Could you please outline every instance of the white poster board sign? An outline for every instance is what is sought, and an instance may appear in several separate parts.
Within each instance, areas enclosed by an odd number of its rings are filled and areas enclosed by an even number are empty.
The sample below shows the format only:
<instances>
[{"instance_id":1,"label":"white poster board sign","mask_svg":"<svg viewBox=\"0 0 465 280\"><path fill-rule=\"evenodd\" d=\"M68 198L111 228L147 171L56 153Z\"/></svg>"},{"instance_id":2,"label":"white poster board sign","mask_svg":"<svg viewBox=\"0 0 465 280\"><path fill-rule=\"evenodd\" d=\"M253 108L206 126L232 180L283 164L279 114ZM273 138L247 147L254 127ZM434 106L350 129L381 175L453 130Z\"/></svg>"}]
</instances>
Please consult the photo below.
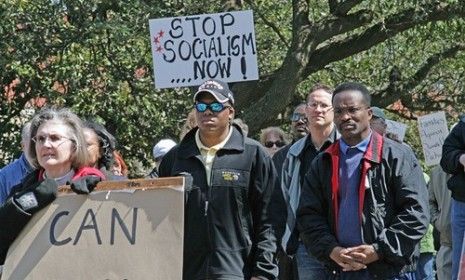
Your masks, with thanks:
<instances>
[{"instance_id":1,"label":"white poster board sign","mask_svg":"<svg viewBox=\"0 0 465 280\"><path fill-rule=\"evenodd\" d=\"M2 279L163 279L177 280L182 279L184 206L183 178L156 179L171 183L160 187L149 189L129 189L100 191L87 195L67 194L59 197L49 206L35 214L33 218L10 247L3 270Z\"/></svg>"},{"instance_id":2,"label":"white poster board sign","mask_svg":"<svg viewBox=\"0 0 465 280\"><path fill-rule=\"evenodd\" d=\"M442 147L445 139L449 133L447 125L446 117L444 112L437 112L419 117L418 118L418 126L426 165L430 166L439 164L442 154Z\"/></svg>"},{"instance_id":3,"label":"white poster board sign","mask_svg":"<svg viewBox=\"0 0 465 280\"><path fill-rule=\"evenodd\" d=\"M156 19L149 20L150 35L154 68L155 88L167 88L198 85L210 78L215 78L227 82L258 80L258 73L257 54L254 29L253 14L251 10L242 11Z\"/></svg>"},{"instance_id":4,"label":"white poster board sign","mask_svg":"<svg viewBox=\"0 0 465 280\"><path fill-rule=\"evenodd\" d=\"M405 133L406 135L407 126L406 124L391 120L386 120L387 128L386 133L390 133L388 134L394 135L399 142L403 142L404 141Z\"/></svg>"}]
</instances>

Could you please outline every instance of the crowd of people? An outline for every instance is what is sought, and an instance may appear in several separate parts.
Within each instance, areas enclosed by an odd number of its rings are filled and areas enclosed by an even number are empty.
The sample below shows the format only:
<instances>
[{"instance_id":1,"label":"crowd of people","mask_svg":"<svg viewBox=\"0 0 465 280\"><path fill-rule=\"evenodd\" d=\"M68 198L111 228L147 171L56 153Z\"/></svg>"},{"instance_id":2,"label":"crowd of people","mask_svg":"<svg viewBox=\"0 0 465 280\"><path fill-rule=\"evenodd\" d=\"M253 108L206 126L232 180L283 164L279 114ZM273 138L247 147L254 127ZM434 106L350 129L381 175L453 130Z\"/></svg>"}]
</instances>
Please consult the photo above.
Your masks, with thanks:
<instances>
[{"instance_id":1,"label":"crowd of people","mask_svg":"<svg viewBox=\"0 0 465 280\"><path fill-rule=\"evenodd\" d=\"M441 165L434 168L429 177L423 170L413 150L386 132L386 116L381 108L372 106L370 93L364 85L354 82L343 83L334 88L319 84L310 89L305 101L295 107L290 119L290 134L277 127L269 127L262 130L258 141L248 138L248 126L236 117L234 94L225 82L212 79L201 84L193 98L194 107L183 126L179 143L169 139L162 139L152 148L156 166L145 178L188 176L193 184L186 189L183 264L183 279L278 279L282 280L331 279L459 279L459 265L465 228L465 119L461 118L444 142ZM4 263L9 247L34 214L54 201L60 186L67 185L77 194L89 194L101 180L127 180L128 168L117 150L116 139L101 125L90 120L83 121L68 109L45 108L38 113L23 127L21 146L24 154L0 170L0 264ZM440 244L435 248L434 239Z\"/></svg>"}]
</instances>

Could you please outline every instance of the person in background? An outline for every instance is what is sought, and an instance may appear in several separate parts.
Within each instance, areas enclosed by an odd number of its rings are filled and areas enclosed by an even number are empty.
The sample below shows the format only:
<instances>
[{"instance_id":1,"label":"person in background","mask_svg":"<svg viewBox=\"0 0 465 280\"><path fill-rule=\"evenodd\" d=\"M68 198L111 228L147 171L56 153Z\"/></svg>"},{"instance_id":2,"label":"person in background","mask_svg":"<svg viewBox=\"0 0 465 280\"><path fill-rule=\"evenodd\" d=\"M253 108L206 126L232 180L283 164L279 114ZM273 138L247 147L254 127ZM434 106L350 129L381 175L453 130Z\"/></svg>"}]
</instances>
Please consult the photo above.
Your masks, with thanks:
<instances>
[{"instance_id":1,"label":"person in background","mask_svg":"<svg viewBox=\"0 0 465 280\"><path fill-rule=\"evenodd\" d=\"M294 257L293 264L293 279L305 280L318 279L326 279L328 276L327 272L322 263L309 253L299 238L299 231L296 225L296 213L301 196L302 184L306 174L313 159L338 139L339 135L333 122L334 117L332 103L332 89L326 85L318 84L311 88L307 96L307 101L305 109L306 115L308 122L308 134L293 144L290 148L283 166L281 181L281 186L287 208L287 216L286 227L282 242L282 247L289 256Z\"/></svg>"},{"instance_id":2,"label":"person in background","mask_svg":"<svg viewBox=\"0 0 465 280\"><path fill-rule=\"evenodd\" d=\"M436 251L434 247L434 228L431 222L428 226L428 229L426 233L420 241L420 248L419 252L415 252L414 258L418 260L416 268L411 267L412 272L414 271L417 279L434 279L435 272L434 268L434 264L435 256ZM409 152L414 153L413 149L407 143L400 141L398 136L392 133L385 133L384 136L405 146L409 151ZM423 173L425 181L428 183L430 177L425 173ZM376 131L374 127L371 121L371 128ZM381 115L379 112L376 114ZM372 107L373 109L378 107ZM378 133L383 131L377 131Z\"/></svg>"},{"instance_id":3,"label":"person in background","mask_svg":"<svg viewBox=\"0 0 465 280\"><path fill-rule=\"evenodd\" d=\"M289 143L288 142L287 136L283 130L281 128L277 127L267 127L261 131L260 138L260 143L265 147L267 151L271 158L279 149L280 149Z\"/></svg>"},{"instance_id":4,"label":"person in background","mask_svg":"<svg viewBox=\"0 0 465 280\"><path fill-rule=\"evenodd\" d=\"M420 252L418 261L417 266L415 271L416 279L433 280L435 279L435 275L436 273L434 267L435 257L436 251L434 247L434 241L433 232L434 228L431 222L428 226L427 232L420 241ZM425 181L428 185L430 180L429 175L423 173Z\"/></svg>"},{"instance_id":5,"label":"person in background","mask_svg":"<svg viewBox=\"0 0 465 280\"><path fill-rule=\"evenodd\" d=\"M447 182L447 186L451 193L452 198L451 207L452 244L452 279L458 279L459 270L465 229L465 149L465 116L461 116L459 121L451 131L444 141L440 165L445 172L452 175Z\"/></svg>"},{"instance_id":6,"label":"person in background","mask_svg":"<svg viewBox=\"0 0 465 280\"><path fill-rule=\"evenodd\" d=\"M34 214L51 203L56 198L58 186L70 185L72 190L79 194L88 194L94 189L98 182L105 179L104 174L97 169L89 167L89 153L85 141L82 122L74 113L67 109L49 109L45 108L32 118L31 125L31 138L29 142L29 148L26 152L34 171L30 173L17 185L13 187L6 201L0 205L0 258L0 264L3 264L9 247Z\"/></svg>"},{"instance_id":7,"label":"person in background","mask_svg":"<svg viewBox=\"0 0 465 280\"><path fill-rule=\"evenodd\" d=\"M197 127L197 124L195 116L196 111L194 107L188 114L181 128L180 134L179 136L179 140L182 140L187 133L192 129L195 127Z\"/></svg>"},{"instance_id":8,"label":"person in background","mask_svg":"<svg viewBox=\"0 0 465 280\"><path fill-rule=\"evenodd\" d=\"M248 136L249 128L248 126L242 119L238 118L234 118L233 120L233 124L237 124L242 130L244 134L244 136Z\"/></svg>"},{"instance_id":9,"label":"person in background","mask_svg":"<svg viewBox=\"0 0 465 280\"><path fill-rule=\"evenodd\" d=\"M387 130L386 117L382 109L378 107L374 106L372 108L371 106L372 113L372 117L370 121L370 123L371 129L383 136L386 135Z\"/></svg>"},{"instance_id":10,"label":"person in background","mask_svg":"<svg viewBox=\"0 0 465 280\"><path fill-rule=\"evenodd\" d=\"M146 178L155 178L159 177L158 173L158 169L161 162L166 153L170 150L175 146L176 146L176 142L170 139L162 139L154 145L153 150L153 156L155 160L155 166L151 172L150 173Z\"/></svg>"},{"instance_id":11,"label":"person in background","mask_svg":"<svg viewBox=\"0 0 465 280\"><path fill-rule=\"evenodd\" d=\"M275 279L278 274L275 256L277 248L276 242L280 237L284 214L278 205L273 204L272 197L275 189L279 187L273 163L262 146L256 141L244 136L240 127L232 123L235 114L233 94L225 82L217 80L208 80L201 84L194 96L197 126L187 133L179 144L173 148L164 156L159 168L160 177L178 176L182 174L191 174L192 186L186 191L183 269L183 279L243 279L248 280Z\"/></svg>"},{"instance_id":12,"label":"person in background","mask_svg":"<svg viewBox=\"0 0 465 280\"><path fill-rule=\"evenodd\" d=\"M0 204L4 202L8 196L11 190L15 185L19 184L24 177L33 170L31 166L26 157L26 152L29 148L30 136L30 122L27 122L23 127L21 133L21 148L23 152L21 153L20 157L0 170Z\"/></svg>"},{"instance_id":13,"label":"person in background","mask_svg":"<svg viewBox=\"0 0 465 280\"><path fill-rule=\"evenodd\" d=\"M99 169L107 178L107 180L118 180L127 179L121 174L116 174L113 169L115 164L115 157L114 153L116 150L116 140L114 136L107 131L105 127L93 121L88 120L84 122L84 128L83 132L85 137L86 142L88 151L90 156L90 166Z\"/></svg>"},{"instance_id":14,"label":"person in background","mask_svg":"<svg viewBox=\"0 0 465 280\"><path fill-rule=\"evenodd\" d=\"M436 275L438 280L448 280L452 279L452 239L450 214L451 206L451 193L447 186L447 180L452 176L446 173L442 170L441 166L437 165L432 169L428 188L429 192L429 202L431 218L431 222L440 233L440 247L436 255Z\"/></svg>"},{"instance_id":15,"label":"person in background","mask_svg":"<svg viewBox=\"0 0 465 280\"><path fill-rule=\"evenodd\" d=\"M128 178L129 174L129 171L127 165L124 160L121 154L118 150L114 150L113 153L114 159L114 163L111 168L110 170L112 174L120 177L126 179L124 178Z\"/></svg>"},{"instance_id":16,"label":"person in background","mask_svg":"<svg viewBox=\"0 0 465 280\"><path fill-rule=\"evenodd\" d=\"M295 107L292 115L290 119L291 121L291 129L292 141L288 144L280 149L274 154L272 158L276 168L278 172L278 178L281 182L281 175L283 164L286 158L286 156L291 146L298 140L302 138L307 135L308 131L307 124L307 118L305 110L306 108L306 103L301 103Z\"/></svg>"},{"instance_id":17,"label":"person in background","mask_svg":"<svg viewBox=\"0 0 465 280\"><path fill-rule=\"evenodd\" d=\"M310 169L305 176L297 217L301 238L308 250L331 270L334 279L352 280L383 279L415 279L411 269L420 240L426 232L429 221L427 190L420 165L414 154L403 145L386 138L371 130L370 121L372 114L370 106L371 98L368 89L360 83L347 82L340 85L334 90L332 101L334 113L334 122L342 137L313 160Z\"/></svg>"},{"instance_id":18,"label":"person in background","mask_svg":"<svg viewBox=\"0 0 465 280\"><path fill-rule=\"evenodd\" d=\"M307 124L306 107L306 103L301 103L295 107L292 115L290 119L291 120L291 124L292 142L288 144L279 150L273 155L272 159L276 169L278 173L278 181L281 182L281 178L283 166L285 160L288 152L291 146L297 141L303 137L307 135ZM279 247L280 249L278 253L279 277L280 280L289 280L294 279L294 274L293 270L295 269L294 265L293 256L288 255L280 245Z\"/></svg>"}]
</instances>

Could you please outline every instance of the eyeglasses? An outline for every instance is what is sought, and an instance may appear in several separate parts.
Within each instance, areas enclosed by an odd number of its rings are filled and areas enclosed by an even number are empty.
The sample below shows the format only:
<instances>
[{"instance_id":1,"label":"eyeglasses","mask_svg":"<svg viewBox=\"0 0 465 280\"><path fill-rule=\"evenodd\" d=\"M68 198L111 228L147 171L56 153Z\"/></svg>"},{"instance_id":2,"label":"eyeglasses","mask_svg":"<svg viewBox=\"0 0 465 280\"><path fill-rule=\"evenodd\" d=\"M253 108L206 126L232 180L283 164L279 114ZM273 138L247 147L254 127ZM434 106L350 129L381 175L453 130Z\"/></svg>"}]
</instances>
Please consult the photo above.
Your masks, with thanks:
<instances>
[{"instance_id":1,"label":"eyeglasses","mask_svg":"<svg viewBox=\"0 0 465 280\"><path fill-rule=\"evenodd\" d=\"M266 146L264 147L271 148L275 145L279 148L285 146L285 143L281 141L275 141L277 142L270 141L266 141L264 145Z\"/></svg>"},{"instance_id":2,"label":"eyeglasses","mask_svg":"<svg viewBox=\"0 0 465 280\"><path fill-rule=\"evenodd\" d=\"M348 114L352 116L357 114L361 111L369 108L365 107L350 107L348 108L343 109L341 108L335 108L334 110L334 114L338 116Z\"/></svg>"},{"instance_id":3,"label":"eyeglasses","mask_svg":"<svg viewBox=\"0 0 465 280\"><path fill-rule=\"evenodd\" d=\"M297 113L293 113L290 119L291 121L296 122L300 120L302 120L304 122L308 121L307 120L306 116L305 114Z\"/></svg>"},{"instance_id":4,"label":"eyeglasses","mask_svg":"<svg viewBox=\"0 0 465 280\"><path fill-rule=\"evenodd\" d=\"M317 109L319 106L322 110L327 111L328 111L332 109L332 106L328 104L320 103L322 102L308 102L306 106L312 109Z\"/></svg>"},{"instance_id":5,"label":"eyeglasses","mask_svg":"<svg viewBox=\"0 0 465 280\"><path fill-rule=\"evenodd\" d=\"M57 146L66 140L68 140L73 141L73 140L67 137L61 135L55 134L51 134L47 135L37 135L31 138L32 141L37 144L44 145L48 138L48 140L51 145L56 147Z\"/></svg>"},{"instance_id":6,"label":"eyeglasses","mask_svg":"<svg viewBox=\"0 0 465 280\"><path fill-rule=\"evenodd\" d=\"M199 102L195 104L195 108L198 112L202 113L206 111L208 109L213 112L216 113L223 111L226 108L231 107L223 104L224 103L214 102L209 104L201 102Z\"/></svg>"}]
</instances>

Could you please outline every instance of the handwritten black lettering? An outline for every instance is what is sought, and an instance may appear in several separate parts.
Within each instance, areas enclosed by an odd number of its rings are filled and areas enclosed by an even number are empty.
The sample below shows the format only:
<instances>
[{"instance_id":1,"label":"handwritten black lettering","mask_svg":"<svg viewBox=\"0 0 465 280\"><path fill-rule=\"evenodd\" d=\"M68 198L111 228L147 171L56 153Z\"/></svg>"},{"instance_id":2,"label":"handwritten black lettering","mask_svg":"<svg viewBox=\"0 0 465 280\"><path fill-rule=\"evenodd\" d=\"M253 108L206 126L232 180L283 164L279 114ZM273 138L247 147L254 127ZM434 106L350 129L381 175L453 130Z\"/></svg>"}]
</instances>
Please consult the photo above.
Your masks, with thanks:
<instances>
[{"instance_id":1,"label":"handwritten black lettering","mask_svg":"<svg viewBox=\"0 0 465 280\"><path fill-rule=\"evenodd\" d=\"M60 246L64 245L68 243L72 240L70 237L66 238L65 239L60 241L56 239L55 234L55 228L58 221L62 216L66 216L69 215L69 211L64 211L60 212L53 217L50 227L49 234L49 239L51 244L56 246Z\"/></svg>"},{"instance_id":2,"label":"handwritten black lettering","mask_svg":"<svg viewBox=\"0 0 465 280\"><path fill-rule=\"evenodd\" d=\"M111 222L111 229L110 244L112 245L114 244L115 234L115 221L118 220L118 222L124 234L128 240L130 244L134 245L136 241L136 234L137 218L137 214L138 208L134 208L133 211L132 227L131 234L129 234L129 231L121 217L118 212L115 208L112 209Z\"/></svg>"},{"instance_id":3,"label":"handwritten black lettering","mask_svg":"<svg viewBox=\"0 0 465 280\"><path fill-rule=\"evenodd\" d=\"M249 33L247 37L245 34L242 38L242 55L245 55L246 53L246 46L250 46L252 53L253 54L257 53L256 52L254 44L254 39L253 41L252 33Z\"/></svg>"},{"instance_id":4,"label":"handwritten black lettering","mask_svg":"<svg viewBox=\"0 0 465 280\"><path fill-rule=\"evenodd\" d=\"M193 35L195 37L197 37L196 27L196 23L195 22L201 18L198 16L194 16L196 17L186 17L185 20L187 21L191 21L192 25Z\"/></svg>"},{"instance_id":5,"label":"handwritten black lettering","mask_svg":"<svg viewBox=\"0 0 465 280\"><path fill-rule=\"evenodd\" d=\"M164 46L165 50L171 53L171 54L170 58L165 51L163 54L163 58L166 62L171 63L175 61L176 57L176 53L172 48L172 47L174 43L172 40L167 40L164 44Z\"/></svg>"},{"instance_id":6,"label":"handwritten black lettering","mask_svg":"<svg viewBox=\"0 0 465 280\"><path fill-rule=\"evenodd\" d=\"M178 53L180 58L185 61L189 60L191 55L191 50L192 50L190 45L187 41L183 40L182 40L179 45L179 49Z\"/></svg>"},{"instance_id":7,"label":"handwritten black lettering","mask_svg":"<svg viewBox=\"0 0 465 280\"><path fill-rule=\"evenodd\" d=\"M203 21L202 25L203 33L208 36L212 36L216 31L216 24L213 18L211 17L206 17ZM206 29L208 28L212 29L209 31Z\"/></svg>"},{"instance_id":8,"label":"handwritten black lettering","mask_svg":"<svg viewBox=\"0 0 465 280\"><path fill-rule=\"evenodd\" d=\"M182 23L180 18L176 18L171 21L171 29L169 32L170 36L173 38L179 38L183 36L183 32ZM176 32L176 33L174 32L175 30Z\"/></svg>"},{"instance_id":9,"label":"handwritten black lettering","mask_svg":"<svg viewBox=\"0 0 465 280\"><path fill-rule=\"evenodd\" d=\"M234 24L235 20L234 16L232 14L228 13L225 14L220 16L221 26L221 34L224 35L225 33L225 27L228 26L232 26ZM228 19L229 17L229 21Z\"/></svg>"},{"instance_id":10,"label":"handwritten black lettering","mask_svg":"<svg viewBox=\"0 0 465 280\"><path fill-rule=\"evenodd\" d=\"M80 227L78 231L75 239L73 243L74 246L78 243L82 233L85 230L93 230L95 234L96 238L98 244L101 245L102 243L101 239L96 220L95 214L92 209L88 209L85 215ZM90 224L87 224L88 217L90 217Z\"/></svg>"}]
</instances>

